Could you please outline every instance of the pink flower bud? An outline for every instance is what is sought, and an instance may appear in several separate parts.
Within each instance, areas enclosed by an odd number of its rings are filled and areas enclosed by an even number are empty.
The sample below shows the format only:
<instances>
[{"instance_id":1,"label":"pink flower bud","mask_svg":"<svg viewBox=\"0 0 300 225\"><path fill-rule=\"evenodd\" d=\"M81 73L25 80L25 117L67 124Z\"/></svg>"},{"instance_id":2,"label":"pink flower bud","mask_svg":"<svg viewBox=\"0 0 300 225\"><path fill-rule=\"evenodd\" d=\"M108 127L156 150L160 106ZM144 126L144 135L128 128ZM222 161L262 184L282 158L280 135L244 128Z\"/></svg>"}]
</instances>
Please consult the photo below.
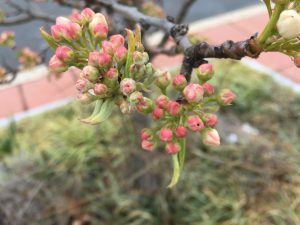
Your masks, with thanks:
<instances>
[{"instance_id":1,"label":"pink flower bud","mask_svg":"<svg viewBox=\"0 0 300 225\"><path fill-rule=\"evenodd\" d=\"M140 136L141 140L151 140L153 137L151 130L149 128L145 128L141 130Z\"/></svg>"},{"instance_id":2,"label":"pink flower bud","mask_svg":"<svg viewBox=\"0 0 300 225\"><path fill-rule=\"evenodd\" d=\"M75 23L71 21L64 25L63 33L63 37L68 41L74 41L78 40L81 36L82 32L82 30L79 24Z\"/></svg>"},{"instance_id":3,"label":"pink flower bud","mask_svg":"<svg viewBox=\"0 0 300 225\"><path fill-rule=\"evenodd\" d=\"M136 109L140 112L146 114L148 114L152 112L154 108L154 105L151 99L144 97L142 101L138 103L140 104L136 105Z\"/></svg>"},{"instance_id":4,"label":"pink flower bud","mask_svg":"<svg viewBox=\"0 0 300 225\"><path fill-rule=\"evenodd\" d=\"M155 120L159 120L163 118L164 117L164 113L163 109L159 108L155 108L152 113L152 118Z\"/></svg>"},{"instance_id":5,"label":"pink flower bud","mask_svg":"<svg viewBox=\"0 0 300 225\"><path fill-rule=\"evenodd\" d=\"M110 41L113 45L114 48L118 48L119 47L124 46L125 40L123 36L119 34L115 35L110 36Z\"/></svg>"},{"instance_id":6,"label":"pink flower bud","mask_svg":"<svg viewBox=\"0 0 300 225\"><path fill-rule=\"evenodd\" d=\"M118 77L118 70L115 68L110 68L106 73L104 76L106 78L110 80L116 80Z\"/></svg>"},{"instance_id":7,"label":"pink flower bud","mask_svg":"<svg viewBox=\"0 0 300 225\"><path fill-rule=\"evenodd\" d=\"M123 100L120 105L120 109L123 114L128 114L133 112L133 110L130 104L125 100Z\"/></svg>"},{"instance_id":8,"label":"pink flower bud","mask_svg":"<svg viewBox=\"0 0 300 225\"><path fill-rule=\"evenodd\" d=\"M88 104L92 102L93 102L94 99L93 98L87 91L86 93L82 93L78 94L77 99L83 104Z\"/></svg>"},{"instance_id":9,"label":"pink flower bud","mask_svg":"<svg viewBox=\"0 0 300 225\"><path fill-rule=\"evenodd\" d=\"M183 126L178 126L175 131L175 136L178 138L185 138L187 134L187 129Z\"/></svg>"},{"instance_id":10,"label":"pink flower bud","mask_svg":"<svg viewBox=\"0 0 300 225\"><path fill-rule=\"evenodd\" d=\"M194 115L195 116L189 116L187 120L187 124L189 129L195 132L197 132L201 130L205 127L202 121L198 116Z\"/></svg>"},{"instance_id":11,"label":"pink flower bud","mask_svg":"<svg viewBox=\"0 0 300 225\"><path fill-rule=\"evenodd\" d=\"M204 83L206 84L202 84L204 85L202 86L204 90L204 94L205 96L209 96L214 94L214 89L213 85L209 83Z\"/></svg>"},{"instance_id":12,"label":"pink flower bud","mask_svg":"<svg viewBox=\"0 0 300 225\"><path fill-rule=\"evenodd\" d=\"M207 129L203 134L202 139L203 143L208 146L215 146L215 147L220 145L220 138L218 133L217 130L213 129Z\"/></svg>"},{"instance_id":13,"label":"pink flower bud","mask_svg":"<svg viewBox=\"0 0 300 225\"><path fill-rule=\"evenodd\" d=\"M144 140L142 142L142 148L147 151L152 151L155 147L155 145L152 141Z\"/></svg>"},{"instance_id":14,"label":"pink flower bud","mask_svg":"<svg viewBox=\"0 0 300 225\"><path fill-rule=\"evenodd\" d=\"M137 91L133 92L131 95L130 93L129 101L134 104L136 104L140 103L143 99L143 94L141 92Z\"/></svg>"},{"instance_id":15,"label":"pink flower bud","mask_svg":"<svg viewBox=\"0 0 300 225\"><path fill-rule=\"evenodd\" d=\"M62 25L63 26L70 22L70 20L69 19L65 17L60 16L56 18L56 25Z\"/></svg>"},{"instance_id":16,"label":"pink flower bud","mask_svg":"<svg viewBox=\"0 0 300 225\"><path fill-rule=\"evenodd\" d=\"M157 97L155 101L156 105L160 108L165 109L167 108L167 105L169 101L169 98L168 97L164 95L161 95Z\"/></svg>"},{"instance_id":17,"label":"pink flower bud","mask_svg":"<svg viewBox=\"0 0 300 225\"><path fill-rule=\"evenodd\" d=\"M103 95L107 93L108 89L106 85L101 83L97 83L96 85L95 83L94 91L95 95Z\"/></svg>"},{"instance_id":18,"label":"pink flower bud","mask_svg":"<svg viewBox=\"0 0 300 225\"><path fill-rule=\"evenodd\" d=\"M176 90L181 91L186 87L187 83L187 82L186 78L182 75L176 75L173 80L172 84L173 86Z\"/></svg>"},{"instance_id":19,"label":"pink flower bud","mask_svg":"<svg viewBox=\"0 0 300 225\"><path fill-rule=\"evenodd\" d=\"M143 64L143 53L138 51L134 51L133 54L133 60L134 64Z\"/></svg>"},{"instance_id":20,"label":"pink flower bud","mask_svg":"<svg viewBox=\"0 0 300 225\"><path fill-rule=\"evenodd\" d=\"M106 53L100 53L99 56L99 60L98 62L99 66L104 67L108 67L110 64L112 60L112 57Z\"/></svg>"},{"instance_id":21,"label":"pink flower bud","mask_svg":"<svg viewBox=\"0 0 300 225\"><path fill-rule=\"evenodd\" d=\"M135 91L136 87L136 83L133 79L129 78L127 78L123 79L120 83L120 88L121 92L125 95L128 95Z\"/></svg>"},{"instance_id":22,"label":"pink flower bud","mask_svg":"<svg viewBox=\"0 0 300 225\"><path fill-rule=\"evenodd\" d=\"M99 62L100 53L96 51L92 52L90 52L89 55L88 61L88 65L95 66L97 66Z\"/></svg>"},{"instance_id":23,"label":"pink flower bud","mask_svg":"<svg viewBox=\"0 0 300 225\"><path fill-rule=\"evenodd\" d=\"M51 34L53 38L57 41L61 41L63 37L63 35L64 27L61 25L55 25L51 26Z\"/></svg>"},{"instance_id":24,"label":"pink flower bud","mask_svg":"<svg viewBox=\"0 0 300 225\"><path fill-rule=\"evenodd\" d=\"M65 65L63 61L59 60L56 55L53 55L50 60L49 63L49 67L50 71L60 73L66 71L68 69L67 65Z\"/></svg>"},{"instance_id":25,"label":"pink flower bud","mask_svg":"<svg viewBox=\"0 0 300 225\"><path fill-rule=\"evenodd\" d=\"M160 131L159 136L160 140L166 142L167 142L171 141L173 137L172 130L168 128L162 128Z\"/></svg>"},{"instance_id":26,"label":"pink flower bud","mask_svg":"<svg viewBox=\"0 0 300 225\"><path fill-rule=\"evenodd\" d=\"M102 48L104 52L110 55L113 55L114 53L114 51L112 43L108 41L103 41L102 44Z\"/></svg>"},{"instance_id":27,"label":"pink flower bud","mask_svg":"<svg viewBox=\"0 0 300 225\"><path fill-rule=\"evenodd\" d=\"M127 53L127 49L123 46L119 46L121 47L116 48L114 54L115 60L118 62L124 62L126 59Z\"/></svg>"},{"instance_id":28,"label":"pink flower bud","mask_svg":"<svg viewBox=\"0 0 300 225\"><path fill-rule=\"evenodd\" d=\"M206 126L211 127L213 127L211 128L215 127L218 122L218 117L214 114L210 114L208 113L203 116L204 123L205 121Z\"/></svg>"},{"instance_id":29,"label":"pink flower bud","mask_svg":"<svg viewBox=\"0 0 300 225\"><path fill-rule=\"evenodd\" d=\"M214 72L213 69L213 65L211 64L203 64L198 67L197 75L199 80L199 81L204 82L205 82L210 79L212 78Z\"/></svg>"},{"instance_id":30,"label":"pink flower bud","mask_svg":"<svg viewBox=\"0 0 300 225\"><path fill-rule=\"evenodd\" d=\"M183 93L187 101L191 103L195 103L198 102L203 99L204 90L202 86L198 84L190 83L192 84L187 85L184 90Z\"/></svg>"},{"instance_id":31,"label":"pink flower bud","mask_svg":"<svg viewBox=\"0 0 300 225\"><path fill-rule=\"evenodd\" d=\"M80 14L82 13L77 12L73 12L70 17L70 20L75 23L82 24L84 23L84 17Z\"/></svg>"},{"instance_id":32,"label":"pink flower bud","mask_svg":"<svg viewBox=\"0 0 300 225\"><path fill-rule=\"evenodd\" d=\"M95 12L89 8L86 8L82 10L81 13L81 14L86 22L90 22L95 14Z\"/></svg>"},{"instance_id":33,"label":"pink flower bud","mask_svg":"<svg viewBox=\"0 0 300 225\"><path fill-rule=\"evenodd\" d=\"M82 92L86 92L88 89L88 80L83 78L79 78L76 82L75 86L78 91Z\"/></svg>"},{"instance_id":34,"label":"pink flower bud","mask_svg":"<svg viewBox=\"0 0 300 225\"><path fill-rule=\"evenodd\" d=\"M221 91L219 96L219 100L221 104L226 105L231 105L231 103L235 100L235 96L236 97L234 93L228 89L224 89L222 90Z\"/></svg>"},{"instance_id":35,"label":"pink flower bud","mask_svg":"<svg viewBox=\"0 0 300 225\"><path fill-rule=\"evenodd\" d=\"M179 115L182 110L182 108L181 104L177 103L179 102L173 101L169 101L169 103L167 105L167 111L170 115L175 117Z\"/></svg>"},{"instance_id":36,"label":"pink flower bud","mask_svg":"<svg viewBox=\"0 0 300 225\"><path fill-rule=\"evenodd\" d=\"M171 76L169 72L165 72L163 73L159 76L156 78L155 83L161 90L165 90L167 88L171 81Z\"/></svg>"},{"instance_id":37,"label":"pink flower bud","mask_svg":"<svg viewBox=\"0 0 300 225\"><path fill-rule=\"evenodd\" d=\"M165 148L167 153L173 155L178 153L181 149L180 145L178 143L174 143L170 142L171 143L167 143L166 148Z\"/></svg>"},{"instance_id":38,"label":"pink flower bud","mask_svg":"<svg viewBox=\"0 0 300 225\"><path fill-rule=\"evenodd\" d=\"M294 58L294 62L297 67L300 68L300 54Z\"/></svg>"},{"instance_id":39,"label":"pink flower bud","mask_svg":"<svg viewBox=\"0 0 300 225\"><path fill-rule=\"evenodd\" d=\"M89 65L87 66L85 66L82 71L83 76L89 80L90 82L95 83L99 78L99 72L97 68Z\"/></svg>"},{"instance_id":40,"label":"pink flower bud","mask_svg":"<svg viewBox=\"0 0 300 225\"><path fill-rule=\"evenodd\" d=\"M72 49L68 47L64 46L59 46L56 50L55 54L57 58L64 62L68 62L72 60L73 59L74 53Z\"/></svg>"},{"instance_id":41,"label":"pink flower bud","mask_svg":"<svg viewBox=\"0 0 300 225\"><path fill-rule=\"evenodd\" d=\"M94 36L96 38L100 40L103 40L107 38L108 32L108 26L105 24L100 23L98 24L97 24L90 29L92 29L91 32Z\"/></svg>"}]
</instances>

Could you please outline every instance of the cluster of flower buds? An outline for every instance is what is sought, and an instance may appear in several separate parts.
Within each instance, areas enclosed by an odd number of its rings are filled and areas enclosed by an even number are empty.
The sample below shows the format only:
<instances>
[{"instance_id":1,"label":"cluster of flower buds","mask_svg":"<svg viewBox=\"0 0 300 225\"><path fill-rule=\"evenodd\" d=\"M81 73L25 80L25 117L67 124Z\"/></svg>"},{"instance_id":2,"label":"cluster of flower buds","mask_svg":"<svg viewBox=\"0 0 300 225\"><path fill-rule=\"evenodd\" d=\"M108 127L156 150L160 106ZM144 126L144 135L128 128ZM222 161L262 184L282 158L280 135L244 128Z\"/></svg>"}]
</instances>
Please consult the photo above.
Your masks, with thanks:
<instances>
[{"instance_id":1,"label":"cluster of flower buds","mask_svg":"<svg viewBox=\"0 0 300 225\"><path fill-rule=\"evenodd\" d=\"M6 31L2 33L1 32L0 39L0 46L2 46L10 48L14 48L15 46L15 34L14 32Z\"/></svg>"},{"instance_id":2,"label":"cluster of flower buds","mask_svg":"<svg viewBox=\"0 0 300 225\"><path fill-rule=\"evenodd\" d=\"M210 64L202 64L197 70L198 83L188 83L186 79L183 75L176 75L172 80L170 74L166 72L159 75L155 81L156 86L161 90L162 94L155 99L155 106L149 102L146 113L151 113L153 120L157 122L157 125L152 128L143 129L141 132L142 148L148 151L152 151L158 144L160 142L166 143L165 148L166 152L173 155L183 150L182 142L186 137L188 132L201 133L203 144L210 146L218 146L220 143L220 138L215 127L218 121L217 116L211 110L213 104L218 105L229 105L235 100L235 95L228 89L221 90L219 94L215 94L214 87L213 85L207 82L213 77L213 66ZM178 96L184 96L177 101L167 96L169 86L172 86L173 90L177 91ZM139 107L144 103L141 101L138 106Z\"/></svg>"},{"instance_id":3,"label":"cluster of flower buds","mask_svg":"<svg viewBox=\"0 0 300 225\"><path fill-rule=\"evenodd\" d=\"M21 49L18 53L18 60L20 64L21 64L24 69L31 68L35 66L40 63L41 63L41 57L35 52L28 48L23 48L25 49Z\"/></svg>"},{"instance_id":4,"label":"cluster of flower buds","mask_svg":"<svg viewBox=\"0 0 300 225\"><path fill-rule=\"evenodd\" d=\"M82 120L84 122L94 124L101 122L105 116L109 115L108 111L114 104L118 105L122 113L129 113L133 111L140 96L143 100L143 106L137 107L141 111L147 111L146 106L149 102L143 95L141 91L147 88L152 82L155 71L149 62L149 56L144 50L141 40L141 33L139 25L136 28L135 33L127 29L128 39L128 46L125 45L125 38L119 34L108 36L109 29L104 15L95 12L87 8L80 12L74 12L69 18L63 17L57 17L56 24L51 27L51 36L43 30L41 31L44 38L55 50L55 54L50 58L49 67L52 72L59 73L66 71L72 66L79 68L81 72L75 86L79 92L78 99L84 104L88 104L96 101L102 103L96 104L95 110L91 117Z\"/></svg>"}]
</instances>

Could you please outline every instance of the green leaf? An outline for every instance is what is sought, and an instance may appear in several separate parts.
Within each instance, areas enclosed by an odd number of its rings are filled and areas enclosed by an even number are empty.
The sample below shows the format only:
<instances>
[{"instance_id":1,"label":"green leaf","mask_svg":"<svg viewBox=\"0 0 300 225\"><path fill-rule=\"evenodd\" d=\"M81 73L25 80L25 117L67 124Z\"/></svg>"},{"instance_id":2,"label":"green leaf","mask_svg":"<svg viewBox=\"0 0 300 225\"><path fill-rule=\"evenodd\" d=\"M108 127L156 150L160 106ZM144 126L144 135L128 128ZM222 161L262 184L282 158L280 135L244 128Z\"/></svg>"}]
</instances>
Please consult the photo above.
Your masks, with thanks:
<instances>
[{"instance_id":1,"label":"green leaf","mask_svg":"<svg viewBox=\"0 0 300 225\"><path fill-rule=\"evenodd\" d=\"M178 153L172 156L173 166L173 174L170 184L169 183L168 188L173 188L178 182L180 175L180 166L178 158Z\"/></svg>"},{"instance_id":2,"label":"green leaf","mask_svg":"<svg viewBox=\"0 0 300 225\"><path fill-rule=\"evenodd\" d=\"M53 50L57 50L55 49L59 46L58 44L51 35L50 35L45 31L43 27L41 27L40 30L41 35L44 40L48 43L49 47L51 47Z\"/></svg>"},{"instance_id":3,"label":"green leaf","mask_svg":"<svg viewBox=\"0 0 300 225\"><path fill-rule=\"evenodd\" d=\"M135 50L135 46L136 42L135 39L134 34L131 30L127 29L125 29L127 33L128 39L128 50L126 63L125 70L124 78L128 78L130 74L130 67L133 62L133 53Z\"/></svg>"}]
</instances>

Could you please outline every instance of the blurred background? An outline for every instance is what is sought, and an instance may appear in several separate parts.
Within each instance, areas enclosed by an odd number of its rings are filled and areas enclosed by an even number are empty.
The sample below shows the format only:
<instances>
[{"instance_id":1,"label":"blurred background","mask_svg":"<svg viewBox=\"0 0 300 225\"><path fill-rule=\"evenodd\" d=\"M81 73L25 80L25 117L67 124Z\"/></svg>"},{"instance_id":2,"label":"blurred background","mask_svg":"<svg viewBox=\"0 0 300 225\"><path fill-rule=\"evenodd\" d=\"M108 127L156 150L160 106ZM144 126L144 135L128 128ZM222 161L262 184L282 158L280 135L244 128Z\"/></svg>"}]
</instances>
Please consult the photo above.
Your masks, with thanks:
<instances>
[{"instance_id":1,"label":"blurred background","mask_svg":"<svg viewBox=\"0 0 300 225\"><path fill-rule=\"evenodd\" d=\"M220 110L218 128L222 141L221 147L211 149L202 145L198 135L190 135L187 144L187 158L181 179L175 189L166 189L172 173L171 158L161 149L149 154L140 149L139 131L143 127L149 125L149 121L136 115L124 116L116 109L110 119L99 126L90 126L80 123L79 118L85 117L92 111L92 107L83 107L73 99L76 95L75 82L77 78L76 73L68 72L59 77L49 76L43 65L21 72L13 82L0 87L0 225L30 225L34 224L81 225L107 224L126 225L268 225L300 225L300 84L299 72L288 57L275 54L262 54L258 62L247 58L241 62L229 60L211 60L216 72L213 82L218 89L228 88L237 94L237 98L233 106ZM194 37L218 45L227 39L242 40L262 30L268 18L265 8L258 0L197 1L191 5L183 21L191 23L191 32ZM31 21L13 26L0 24L0 32L11 30L15 32L18 47L28 46L35 51L42 51L46 46L39 35L39 26L49 27L52 23L40 21ZM73 9L56 3L35 3L20 0L12 1L21 7L31 7L53 17L70 14ZM172 74L177 74L181 57L158 56L152 59L155 66L171 70ZM1 65L9 63L11 67L19 67L13 50L0 47ZM167 14L176 18L181 0L164 0L162 6ZM0 6L1 10L8 10L6 1L1 1ZM52 52L46 51L46 59Z\"/></svg>"}]
</instances>

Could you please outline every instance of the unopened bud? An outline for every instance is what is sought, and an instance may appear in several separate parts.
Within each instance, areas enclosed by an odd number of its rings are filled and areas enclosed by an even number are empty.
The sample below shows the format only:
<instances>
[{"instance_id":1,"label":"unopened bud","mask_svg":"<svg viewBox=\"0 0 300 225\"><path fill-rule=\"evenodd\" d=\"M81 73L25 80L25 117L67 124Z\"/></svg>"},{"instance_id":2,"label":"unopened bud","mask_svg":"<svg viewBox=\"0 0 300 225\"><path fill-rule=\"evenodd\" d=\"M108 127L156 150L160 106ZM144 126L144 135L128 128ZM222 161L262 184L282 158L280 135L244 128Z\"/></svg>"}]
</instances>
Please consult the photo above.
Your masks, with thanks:
<instances>
[{"instance_id":1,"label":"unopened bud","mask_svg":"<svg viewBox=\"0 0 300 225\"><path fill-rule=\"evenodd\" d=\"M65 71L69 68L68 67L64 62L59 59L58 59L56 55L53 55L50 60L49 63L49 67L50 71L60 73Z\"/></svg>"},{"instance_id":2,"label":"unopened bud","mask_svg":"<svg viewBox=\"0 0 300 225\"><path fill-rule=\"evenodd\" d=\"M160 108L155 108L152 113L152 118L155 120L159 120L163 118L164 116L164 110Z\"/></svg>"},{"instance_id":3,"label":"unopened bud","mask_svg":"<svg viewBox=\"0 0 300 225\"><path fill-rule=\"evenodd\" d=\"M167 143L166 147L166 151L167 153L172 155L176 154L181 150L181 146L177 143L169 142L171 143Z\"/></svg>"},{"instance_id":4,"label":"unopened bud","mask_svg":"<svg viewBox=\"0 0 300 225\"><path fill-rule=\"evenodd\" d=\"M110 36L110 41L113 45L114 48L118 48L119 47L124 46L125 40L123 36L119 34L114 35Z\"/></svg>"},{"instance_id":5,"label":"unopened bud","mask_svg":"<svg viewBox=\"0 0 300 225\"><path fill-rule=\"evenodd\" d=\"M136 87L136 83L133 79L129 78L127 78L123 79L120 83L120 89L123 94L127 96L128 95L135 91Z\"/></svg>"},{"instance_id":6,"label":"unopened bud","mask_svg":"<svg viewBox=\"0 0 300 225\"><path fill-rule=\"evenodd\" d=\"M187 80L186 80L185 76L181 75L176 75L173 80L172 84L175 89L179 91L181 91L185 88L187 84Z\"/></svg>"},{"instance_id":7,"label":"unopened bud","mask_svg":"<svg viewBox=\"0 0 300 225\"><path fill-rule=\"evenodd\" d=\"M86 8L81 11L81 15L82 15L85 21L86 22L90 22L93 18L95 14L95 12L89 8Z\"/></svg>"},{"instance_id":8,"label":"unopened bud","mask_svg":"<svg viewBox=\"0 0 300 225\"><path fill-rule=\"evenodd\" d=\"M106 85L101 83L97 83L96 85L95 83L94 91L95 95L101 95L99 96L104 95L107 93L108 89Z\"/></svg>"},{"instance_id":9,"label":"unopened bud","mask_svg":"<svg viewBox=\"0 0 300 225\"><path fill-rule=\"evenodd\" d=\"M212 78L213 76L214 71L213 70L213 65L211 64L203 64L199 66L197 70L197 76L200 82L203 83L204 83Z\"/></svg>"},{"instance_id":10,"label":"unopened bud","mask_svg":"<svg viewBox=\"0 0 300 225\"><path fill-rule=\"evenodd\" d=\"M166 142L168 142L172 140L173 136L172 130L169 128L162 128L160 131L159 136L160 140Z\"/></svg>"},{"instance_id":11,"label":"unopened bud","mask_svg":"<svg viewBox=\"0 0 300 225\"><path fill-rule=\"evenodd\" d=\"M155 147L155 143L151 141L145 140L143 140L142 143L142 148L147 151L152 151Z\"/></svg>"},{"instance_id":12,"label":"unopened bud","mask_svg":"<svg viewBox=\"0 0 300 225\"><path fill-rule=\"evenodd\" d=\"M136 109L140 112L146 114L148 114L152 112L154 108L154 105L151 99L144 97L142 101L138 103L140 104L136 105Z\"/></svg>"},{"instance_id":13,"label":"unopened bud","mask_svg":"<svg viewBox=\"0 0 300 225\"><path fill-rule=\"evenodd\" d=\"M187 129L183 126L178 126L175 130L175 136L178 138L185 138L187 134Z\"/></svg>"},{"instance_id":14,"label":"unopened bud","mask_svg":"<svg viewBox=\"0 0 300 225\"><path fill-rule=\"evenodd\" d=\"M169 98L168 97L164 95L162 95L158 96L155 100L155 103L159 108L166 109L169 102Z\"/></svg>"},{"instance_id":15,"label":"unopened bud","mask_svg":"<svg viewBox=\"0 0 300 225\"><path fill-rule=\"evenodd\" d=\"M300 36L300 16L297 12L296 10L290 9L291 10L286 10L282 12L281 13L278 21L277 24L278 31L281 36L285 38L290 39L295 38Z\"/></svg>"},{"instance_id":16,"label":"unopened bud","mask_svg":"<svg viewBox=\"0 0 300 225\"><path fill-rule=\"evenodd\" d=\"M197 116L195 115L193 116L189 116L187 120L187 125L189 129L195 132L197 132L201 130L205 127L202 120Z\"/></svg>"},{"instance_id":17,"label":"unopened bud","mask_svg":"<svg viewBox=\"0 0 300 225\"><path fill-rule=\"evenodd\" d=\"M155 83L161 90L165 90L169 85L171 82L171 77L170 73L166 71L167 72L164 72L156 78Z\"/></svg>"},{"instance_id":18,"label":"unopened bud","mask_svg":"<svg viewBox=\"0 0 300 225\"><path fill-rule=\"evenodd\" d=\"M206 96L210 96L214 94L214 86L213 85L209 83L206 83L202 85L202 86L204 90L204 95Z\"/></svg>"},{"instance_id":19,"label":"unopened bud","mask_svg":"<svg viewBox=\"0 0 300 225\"><path fill-rule=\"evenodd\" d=\"M181 104L177 103L179 102L173 101L169 101L167 105L167 111L170 115L175 117L180 115L181 111L182 111L182 107Z\"/></svg>"},{"instance_id":20,"label":"unopened bud","mask_svg":"<svg viewBox=\"0 0 300 225\"><path fill-rule=\"evenodd\" d=\"M64 62L69 62L73 59L74 53L72 49L68 47L64 46L59 46L56 50L55 54L57 58Z\"/></svg>"},{"instance_id":21,"label":"unopened bud","mask_svg":"<svg viewBox=\"0 0 300 225\"><path fill-rule=\"evenodd\" d=\"M206 126L214 128L212 127L215 127L218 122L218 118L215 114L211 114L207 113L208 114L204 114L203 119L206 125Z\"/></svg>"},{"instance_id":22,"label":"unopened bud","mask_svg":"<svg viewBox=\"0 0 300 225\"><path fill-rule=\"evenodd\" d=\"M234 93L228 89L224 89L222 90L221 91L219 96L219 100L220 104L225 105L231 105L231 103L235 100L235 96L236 97Z\"/></svg>"},{"instance_id":23,"label":"unopened bud","mask_svg":"<svg viewBox=\"0 0 300 225\"><path fill-rule=\"evenodd\" d=\"M203 99L204 91L203 87L201 85L192 83L188 85L187 85L184 90L183 93L186 100L191 103L195 103L198 102Z\"/></svg>"},{"instance_id":24,"label":"unopened bud","mask_svg":"<svg viewBox=\"0 0 300 225\"><path fill-rule=\"evenodd\" d=\"M88 79L90 82L95 83L96 83L99 78L99 72L97 68L89 65L87 66L85 66L82 71L84 77Z\"/></svg>"},{"instance_id":25,"label":"unopened bud","mask_svg":"<svg viewBox=\"0 0 300 225\"><path fill-rule=\"evenodd\" d=\"M213 146L215 147L220 145L220 138L218 133L217 130L213 129L208 129L204 131L202 136L202 140L205 145L209 146Z\"/></svg>"}]
</instances>

